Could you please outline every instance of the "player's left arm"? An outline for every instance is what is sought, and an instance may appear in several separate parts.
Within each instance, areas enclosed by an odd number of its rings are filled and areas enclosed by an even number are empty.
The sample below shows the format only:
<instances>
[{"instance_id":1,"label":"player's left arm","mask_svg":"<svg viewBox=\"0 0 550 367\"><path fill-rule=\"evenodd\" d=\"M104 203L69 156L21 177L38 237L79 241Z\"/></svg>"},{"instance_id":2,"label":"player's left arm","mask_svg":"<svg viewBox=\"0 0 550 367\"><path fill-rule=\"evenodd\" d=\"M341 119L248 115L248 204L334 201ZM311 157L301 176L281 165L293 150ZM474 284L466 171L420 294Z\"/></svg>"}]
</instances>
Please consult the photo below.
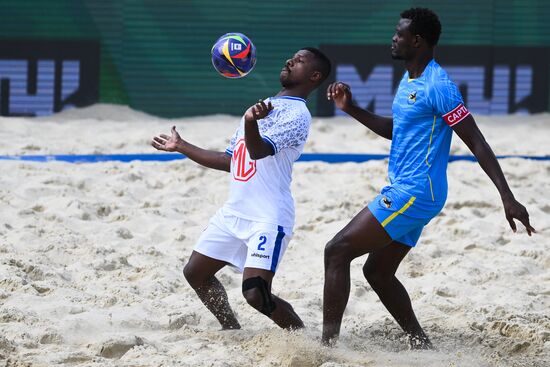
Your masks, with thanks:
<instances>
[{"instance_id":1,"label":"player's left arm","mask_svg":"<svg viewBox=\"0 0 550 367\"><path fill-rule=\"evenodd\" d=\"M519 220L525 227L529 235L536 232L529 222L529 215L525 207L515 199L495 155L479 129L472 115L470 114L458 123L452 126L452 128L474 155L482 168L496 186L500 194L503 204L506 218L514 232L516 232L516 226L514 219Z\"/></svg>"},{"instance_id":2,"label":"player's left arm","mask_svg":"<svg viewBox=\"0 0 550 367\"><path fill-rule=\"evenodd\" d=\"M259 102L249 108L244 115L244 121L245 143L251 159L257 160L274 154L273 146L264 140L260 134L257 121L266 117L273 108L273 107L270 101L267 105L261 99Z\"/></svg>"}]
</instances>

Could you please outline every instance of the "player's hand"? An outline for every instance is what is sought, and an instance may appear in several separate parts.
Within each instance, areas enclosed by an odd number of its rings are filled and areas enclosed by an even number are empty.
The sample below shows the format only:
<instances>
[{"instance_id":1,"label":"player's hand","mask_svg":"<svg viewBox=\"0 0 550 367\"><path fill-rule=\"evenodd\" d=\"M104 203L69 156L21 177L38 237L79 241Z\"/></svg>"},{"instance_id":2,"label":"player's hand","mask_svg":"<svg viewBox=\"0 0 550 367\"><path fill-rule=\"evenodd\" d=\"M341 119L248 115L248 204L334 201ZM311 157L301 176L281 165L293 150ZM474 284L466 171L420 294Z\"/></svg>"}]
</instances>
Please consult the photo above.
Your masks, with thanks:
<instances>
[{"instance_id":1,"label":"player's hand","mask_svg":"<svg viewBox=\"0 0 550 367\"><path fill-rule=\"evenodd\" d=\"M266 106L265 101L261 100L259 102L249 108L246 112L244 117L246 122L247 121L256 121L265 118L269 113L269 112L273 110L273 106L270 101Z\"/></svg>"},{"instance_id":2,"label":"player's hand","mask_svg":"<svg viewBox=\"0 0 550 367\"><path fill-rule=\"evenodd\" d=\"M162 134L153 138L151 145L158 150L166 151L171 152L177 151L178 146L183 142L179 134L176 129L174 125L171 130L171 136L166 135Z\"/></svg>"},{"instance_id":3,"label":"player's hand","mask_svg":"<svg viewBox=\"0 0 550 367\"><path fill-rule=\"evenodd\" d=\"M536 233L536 231L530 224L529 219L529 215L525 207L520 203L513 198L503 200L505 215L513 231L516 232L517 229L514 220L515 219L521 222L525 227L529 236L533 233Z\"/></svg>"},{"instance_id":4,"label":"player's hand","mask_svg":"<svg viewBox=\"0 0 550 367\"><path fill-rule=\"evenodd\" d=\"M336 82L329 85L327 89L327 100L334 100L336 106L340 109L344 111L352 105L352 95L350 87L346 84L341 82Z\"/></svg>"}]
</instances>

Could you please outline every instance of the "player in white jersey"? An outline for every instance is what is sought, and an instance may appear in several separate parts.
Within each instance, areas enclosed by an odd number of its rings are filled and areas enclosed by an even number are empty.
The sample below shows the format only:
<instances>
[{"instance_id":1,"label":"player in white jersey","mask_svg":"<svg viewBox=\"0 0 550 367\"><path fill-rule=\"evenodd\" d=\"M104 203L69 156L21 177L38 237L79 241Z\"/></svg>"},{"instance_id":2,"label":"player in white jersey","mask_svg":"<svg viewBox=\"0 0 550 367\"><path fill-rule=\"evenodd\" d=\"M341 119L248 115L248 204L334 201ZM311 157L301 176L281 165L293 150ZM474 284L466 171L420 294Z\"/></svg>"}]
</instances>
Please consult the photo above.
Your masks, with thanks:
<instances>
[{"instance_id":1,"label":"player in white jersey","mask_svg":"<svg viewBox=\"0 0 550 367\"><path fill-rule=\"evenodd\" d=\"M274 96L255 104L246 111L225 152L218 152L203 150L183 140L173 126L171 136L161 134L153 139L152 146L159 150L180 152L199 164L211 168L230 172L230 192L228 200L211 219L208 226L199 239L184 269L184 276L205 305L219 321L223 329L239 329L240 325L230 307L225 289L214 275L226 265L231 265L243 271L242 293L248 303L254 308L269 317L282 328L293 329L303 327L303 323L290 304L270 292L273 277L290 240L294 223L294 204L290 189L293 164L301 154L309 132L311 117L304 100L327 78L331 68L329 59L316 48L306 47L298 51L291 59L287 60L280 74L281 90Z\"/></svg>"}]
</instances>

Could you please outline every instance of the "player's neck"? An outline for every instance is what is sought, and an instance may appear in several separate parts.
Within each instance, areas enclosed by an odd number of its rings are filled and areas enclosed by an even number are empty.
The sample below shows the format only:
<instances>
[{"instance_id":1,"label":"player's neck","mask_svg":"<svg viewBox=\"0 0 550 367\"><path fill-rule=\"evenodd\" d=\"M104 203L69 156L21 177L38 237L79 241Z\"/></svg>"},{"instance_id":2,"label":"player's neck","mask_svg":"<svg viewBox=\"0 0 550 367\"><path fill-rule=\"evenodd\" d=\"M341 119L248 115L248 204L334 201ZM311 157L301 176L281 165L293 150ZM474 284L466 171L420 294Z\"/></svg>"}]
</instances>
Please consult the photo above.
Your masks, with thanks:
<instances>
[{"instance_id":1,"label":"player's neck","mask_svg":"<svg viewBox=\"0 0 550 367\"><path fill-rule=\"evenodd\" d=\"M433 59L434 55L433 50L426 50L426 52L420 53L414 58L410 60L405 60L405 66L409 74L409 79L415 79L421 76L424 70L431 60Z\"/></svg>"},{"instance_id":2,"label":"player's neck","mask_svg":"<svg viewBox=\"0 0 550 367\"><path fill-rule=\"evenodd\" d=\"M301 88L284 88L284 87L275 95L278 96L289 96L303 98L305 101L311 92L308 90L304 90Z\"/></svg>"}]
</instances>

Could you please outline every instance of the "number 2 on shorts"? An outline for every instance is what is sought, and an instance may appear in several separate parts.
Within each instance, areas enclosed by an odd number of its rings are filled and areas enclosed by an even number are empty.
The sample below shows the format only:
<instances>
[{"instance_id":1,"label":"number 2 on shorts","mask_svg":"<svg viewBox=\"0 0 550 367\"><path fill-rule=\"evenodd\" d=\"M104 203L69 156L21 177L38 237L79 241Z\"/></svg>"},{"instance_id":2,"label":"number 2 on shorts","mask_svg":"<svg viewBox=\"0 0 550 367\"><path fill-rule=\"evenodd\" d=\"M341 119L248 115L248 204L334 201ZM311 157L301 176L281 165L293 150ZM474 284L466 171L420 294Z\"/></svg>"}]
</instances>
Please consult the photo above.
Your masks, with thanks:
<instances>
[{"instance_id":1,"label":"number 2 on shorts","mask_svg":"<svg viewBox=\"0 0 550 367\"><path fill-rule=\"evenodd\" d=\"M259 237L260 242L258 246L258 250L264 251L265 249L265 247L263 247L267 241L267 237L262 235L262 236Z\"/></svg>"}]
</instances>

